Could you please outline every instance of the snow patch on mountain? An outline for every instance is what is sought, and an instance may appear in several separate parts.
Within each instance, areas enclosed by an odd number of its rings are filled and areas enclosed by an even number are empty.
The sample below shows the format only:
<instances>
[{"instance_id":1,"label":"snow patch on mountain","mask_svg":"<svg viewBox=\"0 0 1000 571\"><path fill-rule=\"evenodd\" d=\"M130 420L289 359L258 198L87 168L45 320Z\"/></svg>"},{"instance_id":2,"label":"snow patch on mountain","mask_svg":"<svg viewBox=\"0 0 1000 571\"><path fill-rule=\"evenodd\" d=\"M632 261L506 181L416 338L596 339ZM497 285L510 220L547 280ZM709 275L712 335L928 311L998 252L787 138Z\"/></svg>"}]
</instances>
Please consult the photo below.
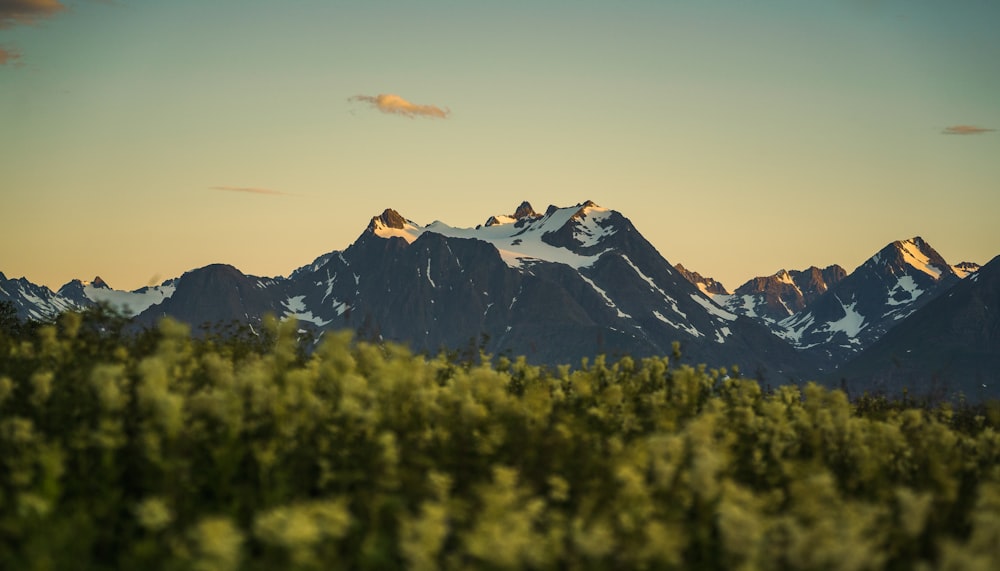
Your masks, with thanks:
<instances>
[{"instance_id":1,"label":"snow patch on mountain","mask_svg":"<svg viewBox=\"0 0 1000 571\"><path fill-rule=\"evenodd\" d=\"M92 281L83 286L84 295L89 299L97 303L105 303L120 311L125 311L132 315L137 315L150 307L161 303L172 296L177 288L173 283L150 287L146 287L132 292L111 289L105 285L95 285Z\"/></svg>"},{"instance_id":2,"label":"snow patch on mountain","mask_svg":"<svg viewBox=\"0 0 1000 571\"><path fill-rule=\"evenodd\" d=\"M411 221L407 220L402 228L396 228L388 225L377 219L373 222L374 226L373 230L374 234L380 237L385 238L399 237L411 243L422 233L422 229Z\"/></svg>"},{"instance_id":3,"label":"snow patch on mountain","mask_svg":"<svg viewBox=\"0 0 1000 571\"><path fill-rule=\"evenodd\" d=\"M430 257L427 260L426 272L425 270L426 277L432 288L436 288L437 286L433 280L431 276L431 263L432 261Z\"/></svg>"},{"instance_id":4,"label":"snow patch on mountain","mask_svg":"<svg viewBox=\"0 0 1000 571\"><path fill-rule=\"evenodd\" d=\"M901 251L904 262L918 270L929 275L936 280L941 277L941 270L931 264L930 258L921 251L920 247L916 244L915 239L901 242Z\"/></svg>"},{"instance_id":5,"label":"snow patch on mountain","mask_svg":"<svg viewBox=\"0 0 1000 571\"><path fill-rule=\"evenodd\" d=\"M724 344L727 337L731 336L733 331L728 327L723 327L716 331L716 342L720 344Z\"/></svg>"},{"instance_id":6,"label":"snow patch on mountain","mask_svg":"<svg viewBox=\"0 0 1000 571\"><path fill-rule=\"evenodd\" d=\"M738 296L733 296L730 300L735 300L736 305L739 309L739 313L754 318L762 318L756 311L758 301L755 296L746 294Z\"/></svg>"},{"instance_id":7,"label":"snow patch on mountain","mask_svg":"<svg viewBox=\"0 0 1000 571\"><path fill-rule=\"evenodd\" d=\"M291 297L282 302L286 310L284 314L284 318L294 318L300 321L310 322L321 328L331 322L329 320L325 321L314 315L312 311L308 310L304 301L305 295L301 295Z\"/></svg>"},{"instance_id":8,"label":"snow patch on mountain","mask_svg":"<svg viewBox=\"0 0 1000 571\"><path fill-rule=\"evenodd\" d=\"M924 292L917 285L912 276L907 275L900 278L895 286L890 290L888 295L887 304L891 306L908 305L918 298ZM907 293L905 299L897 299L902 297L903 292Z\"/></svg>"},{"instance_id":9,"label":"snow patch on mountain","mask_svg":"<svg viewBox=\"0 0 1000 571\"><path fill-rule=\"evenodd\" d=\"M737 316L721 308L711 301L696 294L691 294L690 297L697 303L706 309L709 313L713 315L729 321L736 321Z\"/></svg>"},{"instance_id":10,"label":"snow patch on mountain","mask_svg":"<svg viewBox=\"0 0 1000 571\"><path fill-rule=\"evenodd\" d=\"M617 305L603 289L597 286L595 282L580 273L580 277L594 289L604 300L607 306L617 311L618 317L630 319L632 318L632 316L622 311Z\"/></svg>"},{"instance_id":11,"label":"snow patch on mountain","mask_svg":"<svg viewBox=\"0 0 1000 571\"><path fill-rule=\"evenodd\" d=\"M513 217L505 215L499 215L489 218L485 224L485 226L491 226L498 225L511 224L517 221L517 219Z\"/></svg>"},{"instance_id":12,"label":"snow patch on mountain","mask_svg":"<svg viewBox=\"0 0 1000 571\"><path fill-rule=\"evenodd\" d=\"M856 311L857 301L850 304L844 304L838 296L837 299L844 311L845 316L838 320L829 322L826 326L826 330L832 332L843 332L854 342L857 336L866 326L864 316Z\"/></svg>"},{"instance_id":13,"label":"snow patch on mountain","mask_svg":"<svg viewBox=\"0 0 1000 571\"><path fill-rule=\"evenodd\" d=\"M800 348L806 348L801 346L802 337L803 333L814 325L815 321L815 316L810 313L794 315L780 322L780 327L773 329L774 333L792 343Z\"/></svg>"},{"instance_id":14,"label":"snow patch on mountain","mask_svg":"<svg viewBox=\"0 0 1000 571\"><path fill-rule=\"evenodd\" d=\"M592 266L604 252L594 255L580 255L566 248L553 246L542 240L544 235L557 231L572 221L575 225L574 236L582 247L597 245L606 237L614 233L614 228L601 226L600 222L611 215L612 211L593 205L551 209L546 215L535 218L526 217L516 221L510 217L491 217L489 225L472 228L455 228L438 220L422 227L407 220L400 228L390 227L377 218L373 219L373 233L382 238L401 237L411 244L425 232L435 233L450 238L475 239L489 243L495 247L507 265L514 268L523 269L538 261L561 263L577 269Z\"/></svg>"},{"instance_id":15,"label":"snow patch on mountain","mask_svg":"<svg viewBox=\"0 0 1000 571\"><path fill-rule=\"evenodd\" d=\"M652 313L656 318L676 329L685 331L694 337L702 337L705 335L689 324L679 324L672 321L655 309Z\"/></svg>"},{"instance_id":16,"label":"snow patch on mountain","mask_svg":"<svg viewBox=\"0 0 1000 571\"><path fill-rule=\"evenodd\" d=\"M615 233L616 229L608 225L601 225L601 222L607 219L611 214L610 210L593 205L590 205L580 209L575 216L577 217L577 223L574 227L574 238L579 242L581 246L586 247L597 245L605 238Z\"/></svg>"}]
</instances>

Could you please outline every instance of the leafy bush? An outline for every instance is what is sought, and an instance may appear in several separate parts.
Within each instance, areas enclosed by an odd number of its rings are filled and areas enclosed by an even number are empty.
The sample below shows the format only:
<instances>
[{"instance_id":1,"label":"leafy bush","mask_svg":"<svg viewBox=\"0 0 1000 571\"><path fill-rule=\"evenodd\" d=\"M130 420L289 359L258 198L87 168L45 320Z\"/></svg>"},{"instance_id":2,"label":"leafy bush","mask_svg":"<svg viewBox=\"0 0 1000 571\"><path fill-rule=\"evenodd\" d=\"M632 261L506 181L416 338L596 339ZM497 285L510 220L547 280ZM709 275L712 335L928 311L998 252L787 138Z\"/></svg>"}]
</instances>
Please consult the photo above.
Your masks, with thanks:
<instances>
[{"instance_id":1,"label":"leafy bush","mask_svg":"<svg viewBox=\"0 0 1000 571\"><path fill-rule=\"evenodd\" d=\"M327 334L310 354L301 349L294 323L269 320L261 338L193 338L186 327L167 320L154 332L128 338L83 316L68 313L30 338L0 337L0 568L7 569L610 569L995 569L1000 561L1000 446L995 409L920 408L876 399L849 402L843 393L814 385L781 387L769 393L734 372L671 365L669 358L586 362L579 368L540 369L521 359L452 360L414 356L401 346L358 343L348 334Z\"/></svg>"}]
</instances>

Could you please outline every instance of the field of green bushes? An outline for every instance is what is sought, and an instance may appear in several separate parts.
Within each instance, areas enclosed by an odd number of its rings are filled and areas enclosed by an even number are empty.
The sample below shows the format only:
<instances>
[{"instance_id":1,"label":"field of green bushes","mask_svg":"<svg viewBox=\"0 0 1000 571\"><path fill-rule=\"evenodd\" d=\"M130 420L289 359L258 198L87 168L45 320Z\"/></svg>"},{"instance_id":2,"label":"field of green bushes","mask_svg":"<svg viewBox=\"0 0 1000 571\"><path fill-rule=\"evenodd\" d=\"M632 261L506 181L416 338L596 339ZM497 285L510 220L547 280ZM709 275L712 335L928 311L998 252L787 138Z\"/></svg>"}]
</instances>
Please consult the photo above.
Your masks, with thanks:
<instances>
[{"instance_id":1,"label":"field of green bushes","mask_svg":"<svg viewBox=\"0 0 1000 571\"><path fill-rule=\"evenodd\" d=\"M55 324L0 336L0 570L164 569L179 570L372 569L832 569L915 569L994 570L1000 568L1000 408L894 402L868 395L851 403L843 393L815 386L783 386L769 392L732 370L673 366L669 357L607 363L602 357L570 367L540 369L521 360L429 358L397 346L360 343L347 334L328 334L309 352L299 342L295 323L269 320L260 334L192 336L187 327L171 321L140 335L122 334L121 325L68 313Z\"/></svg>"}]
</instances>

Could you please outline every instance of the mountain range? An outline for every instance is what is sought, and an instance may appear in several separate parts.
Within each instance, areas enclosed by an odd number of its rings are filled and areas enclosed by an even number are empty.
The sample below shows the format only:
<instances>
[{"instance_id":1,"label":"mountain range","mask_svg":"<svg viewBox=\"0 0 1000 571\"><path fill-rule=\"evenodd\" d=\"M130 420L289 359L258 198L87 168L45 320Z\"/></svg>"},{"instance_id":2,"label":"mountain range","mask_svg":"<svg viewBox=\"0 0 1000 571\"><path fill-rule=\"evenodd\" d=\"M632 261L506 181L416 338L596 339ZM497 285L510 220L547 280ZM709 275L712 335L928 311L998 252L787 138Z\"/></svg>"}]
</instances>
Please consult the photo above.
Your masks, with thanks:
<instances>
[{"instance_id":1,"label":"mountain range","mask_svg":"<svg viewBox=\"0 0 1000 571\"><path fill-rule=\"evenodd\" d=\"M510 215L492 215L476 228L457 228L437 221L423 227L390 208L372 218L356 240L344 250L330 252L284 277L249 277L230 265L216 264L192 270L159 285L129 292L115 290L98 277L90 282L72 280L57 291L0 273L0 300L12 301L22 319L46 320L65 310L83 308L101 302L129 310L138 326L152 326L165 315L194 325L240 321L255 327L266 313L299 320L300 327L318 332L348 328L364 339L399 341L420 352L473 349L525 358L538 364L573 364L598 354L644 356L672 354L674 342L679 342L683 362L717 367L738 365L743 373L774 385L791 380L818 379L851 386L856 392L874 388L897 393L904 385L925 392L957 387L972 398L1000 398L1000 337L997 333L998 259L982 267L968 262L950 265L921 237L889 243L851 273L839 266L791 270L753 279L730 292L719 282L667 261L622 214L587 201L564 209L551 205L541 214L525 201ZM932 351L916 348L951 340L950 350ZM971 373L976 383L951 380ZM944 330L961 331L963 336L941 337ZM939 355L924 362L920 355Z\"/></svg>"}]
</instances>

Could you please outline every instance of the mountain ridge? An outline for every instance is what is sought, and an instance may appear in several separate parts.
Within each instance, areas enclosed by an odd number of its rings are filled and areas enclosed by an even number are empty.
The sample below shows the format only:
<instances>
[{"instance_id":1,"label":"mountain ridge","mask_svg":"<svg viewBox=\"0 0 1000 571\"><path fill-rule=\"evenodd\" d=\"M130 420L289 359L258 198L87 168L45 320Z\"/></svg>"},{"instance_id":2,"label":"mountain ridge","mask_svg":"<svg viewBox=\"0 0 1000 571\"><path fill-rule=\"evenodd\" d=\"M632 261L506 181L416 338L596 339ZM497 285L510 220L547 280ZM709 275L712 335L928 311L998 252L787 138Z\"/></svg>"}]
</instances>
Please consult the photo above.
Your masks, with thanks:
<instances>
[{"instance_id":1,"label":"mountain ridge","mask_svg":"<svg viewBox=\"0 0 1000 571\"><path fill-rule=\"evenodd\" d=\"M438 220L422 226L389 207L371 218L352 245L322 255L282 277L254 277L223 263L194 269L161 284L130 292L114 290L98 277L89 282L72 280L57 291L0 276L0 298L15 299L19 314L36 319L102 302L131 307L138 325L150 326L166 314L189 323L240 321L256 326L265 312L299 320L301 328L314 330L353 329L360 338L405 342L417 351L429 352L478 345L493 354L525 355L538 363L570 363L599 353L640 356L671 353L674 340L680 342L685 362L726 366L737 364L762 380L786 380L826 374L876 342L883 334L965 276L975 275L980 266L967 262L951 266L919 236L890 243L849 274L839 265L785 271L749 280L731 293L720 283L679 265L671 265L625 216L588 200L569 207L548 206L541 215L525 200L509 215L493 215L474 228L455 228Z\"/></svg>"}]
</instances>

